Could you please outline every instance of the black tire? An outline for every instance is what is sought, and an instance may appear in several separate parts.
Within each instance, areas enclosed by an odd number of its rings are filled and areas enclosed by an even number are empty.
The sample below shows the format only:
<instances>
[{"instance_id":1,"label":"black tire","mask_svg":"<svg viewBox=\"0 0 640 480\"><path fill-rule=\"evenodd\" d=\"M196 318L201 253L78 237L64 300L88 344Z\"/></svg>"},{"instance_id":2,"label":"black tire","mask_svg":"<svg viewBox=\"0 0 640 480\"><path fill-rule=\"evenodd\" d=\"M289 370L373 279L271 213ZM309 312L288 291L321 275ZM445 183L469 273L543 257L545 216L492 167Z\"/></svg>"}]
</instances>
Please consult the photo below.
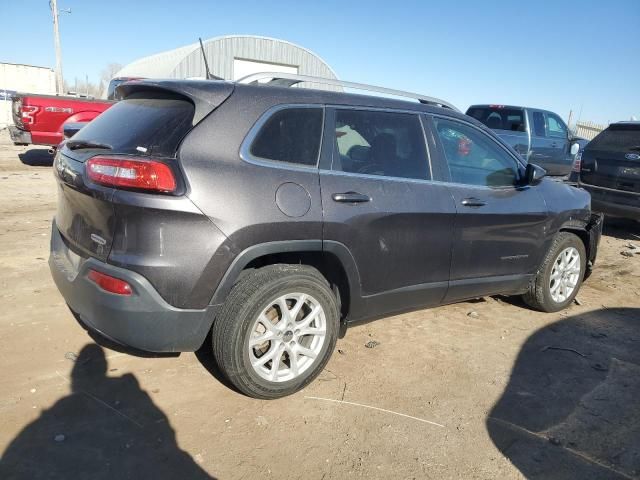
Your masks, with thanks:
<instances>
[{"instance_id":1,"label":"black tire","mask_svg":"<svg viewBox=\"0 0 640 480\"><path fill-rule=\"evenodd\" d=\"M339 311L336 298L324 276L317 269L303 265L290 265L281 264L267 266L247 273L233 288L216 318L212 330L212 343L213 353L220 370L239 391L251 397L265 399L274 399L295 393L306 386L322 371L332 354L336 343L339 330ZM266 380L259 375L251 364L249 349L249 341L254 323L263 310L279 297L293 292L310 295L323 309L326 322L326 332L321 349L317 356L299 376L290 380L278 382Z\"/></svg>"},{"instance_id":2,"label":"black tire","mask_svg":"<svg viewBox=\"0 0 640 480\"><path fill-rule=\"evenodd\" d=\"M542 264L529 288L528 292L524 294L522 298L526 304L535 309L545 312L555 312L563 309L572 303L578 292L584 278L586 267L586 252L585 247L581 239L574 234L567 232L560 232L555 237L549 250L546 255ZM550 285L553 266L561 252L570 247L574 247L579 253L580 259L580 271L578 277L578 282L572 293L563 301L557 302L552 298Z\"/></svg>"}]
</instances>

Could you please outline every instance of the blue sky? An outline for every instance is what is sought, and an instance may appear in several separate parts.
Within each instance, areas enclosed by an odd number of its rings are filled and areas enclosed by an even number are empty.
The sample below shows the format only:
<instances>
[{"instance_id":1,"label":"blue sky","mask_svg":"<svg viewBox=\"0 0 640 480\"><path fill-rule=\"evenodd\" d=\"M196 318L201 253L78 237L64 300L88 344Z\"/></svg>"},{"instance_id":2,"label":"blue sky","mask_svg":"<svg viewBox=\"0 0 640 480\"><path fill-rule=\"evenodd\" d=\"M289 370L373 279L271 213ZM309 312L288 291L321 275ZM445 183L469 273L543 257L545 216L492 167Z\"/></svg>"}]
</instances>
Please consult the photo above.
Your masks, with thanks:
<instances>
[{"instance_id":1,"label":"blue sky","mask_svg":"<svg viewBox=\"0 0 640 480\"><path fill-rule=\"evenodd\" d=\"M111 61L124 64L141 57L215 36L229 34L249 34L269 36L294 42L317 53L335 70L339 78L414 91L447 99L463 110L473 103L521 104L554 110L566 119L571 108L585 120L604 122L640 117L640 0L576 1L397 1L393 2L351 1L293 2L186 0L58 0L60 9L72 8L72 15L61 14L61 36L64 78L72 82L75 77L98 81L102 69ZM3 20L0 30L0 61L50 66L55 66L49 0L0 0L0 10Z\"/></svg>"}]
</instances>

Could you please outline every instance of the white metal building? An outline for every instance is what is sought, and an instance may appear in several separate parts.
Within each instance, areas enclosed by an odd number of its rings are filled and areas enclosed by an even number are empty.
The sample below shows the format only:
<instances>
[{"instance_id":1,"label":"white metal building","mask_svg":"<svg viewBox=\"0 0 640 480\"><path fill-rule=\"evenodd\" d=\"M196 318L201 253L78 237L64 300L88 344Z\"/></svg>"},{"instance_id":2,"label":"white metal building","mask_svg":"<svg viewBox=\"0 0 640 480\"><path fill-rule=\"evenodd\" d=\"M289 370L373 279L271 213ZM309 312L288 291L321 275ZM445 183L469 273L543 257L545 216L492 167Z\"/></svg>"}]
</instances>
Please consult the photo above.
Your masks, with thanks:
<instances>
[{"instance_id":1,"label":"white metal building","mask_svg":"<svg viewBox=\"0 0 640 480\"><path fill-rule=\"evenodd\" d=\"M13 123L11 117L11 98L14 93L19 92L26 92L38 94L50 94L55 95L56 91L55 86L55 76L53 68L28 65L7 63L0 63L0 129L5 127L9 124Z\"/></svg>"},{"instance_id":2,"label":"white metal building","mask_svg":"<svg viewBox=\"0 0 640 480\"><path fill-rule=\"evenodd\" d=\"M294 73L333 79L337 78L330 66L314 53L302 47L286 41L265 37L232 35L203 40L203 45L210 71L212 74L227 80L236 80L250 74L264 71L275 72ZM206 70L199 42L190 45L163 52L137 60L123 67L115 76L121 77L168 78L206 78Z\"/></svg>"}]
</instances>

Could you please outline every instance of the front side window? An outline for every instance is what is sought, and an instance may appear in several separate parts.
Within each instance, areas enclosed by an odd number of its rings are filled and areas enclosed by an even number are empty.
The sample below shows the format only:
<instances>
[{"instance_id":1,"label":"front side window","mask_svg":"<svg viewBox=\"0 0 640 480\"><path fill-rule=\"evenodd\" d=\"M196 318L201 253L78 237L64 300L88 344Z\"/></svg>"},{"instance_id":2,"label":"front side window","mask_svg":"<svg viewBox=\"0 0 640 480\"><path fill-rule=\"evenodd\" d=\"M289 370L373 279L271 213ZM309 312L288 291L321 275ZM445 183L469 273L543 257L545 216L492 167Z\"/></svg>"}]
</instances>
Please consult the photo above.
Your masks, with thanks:
<instances>
[{"instance_id":1,"label":"front side window","mask_svg":"<svg viewBox=\"0 0 640 480\"><path fill-rule=\"evenodd\" d=\"M335 137L336 148L331 169L346 172L425 180L430 178L428 159L422 127L418 114L338 109L336 113Z\"/></svg>"},{"instance_id":2,"label":"front side window","mask_svg":"<svg viewBox=\"0 0 640 480\"><path fill-rule=\"evenodd\" d=\"M551 137L567 138L567 131L565 125L556 114L547 113L547 128L548 136Z\"/></svg>"},{"instance_id":3,"label":"front side window","mask_svg":"<svg viewBox=\"0 0 640 480\"><path fill-rule=\"evenodd\" d=\"M519 171L517 161L485 134L474 128L458 122L436 118L435 121L437 133L443 148L448 165L452 182L471 185L494 187L515 186L519 178Z\"/></svg>"},{"instance_id":4,"label":"front side window","mask_svg":"<svg viewBox=\"0 0 640 480\"><path fill-rule=\"evenodd\" d=\"M264 159L308 166L313 166L317 165L321 140L323 113L322 108L307 108L293 107L278 111L269 118L256 136L250 148L251 155Z\"/></svg>"}]
</instances>

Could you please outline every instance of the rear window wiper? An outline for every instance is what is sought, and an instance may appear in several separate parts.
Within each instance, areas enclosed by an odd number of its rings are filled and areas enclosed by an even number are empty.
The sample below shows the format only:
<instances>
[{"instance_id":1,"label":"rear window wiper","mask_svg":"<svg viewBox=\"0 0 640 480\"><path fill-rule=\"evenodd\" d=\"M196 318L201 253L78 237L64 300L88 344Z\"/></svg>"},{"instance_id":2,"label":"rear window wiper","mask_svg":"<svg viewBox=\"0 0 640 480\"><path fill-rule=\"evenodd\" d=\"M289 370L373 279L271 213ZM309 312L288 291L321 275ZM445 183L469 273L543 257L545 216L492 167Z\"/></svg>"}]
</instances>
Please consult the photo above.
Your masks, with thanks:
<instances>
[{"instance_id":1,"label":"rear window wiper","mask_svg":"<svg viewBox=\"0 0 640 480\"><path fill-rule=\"evenodd\" d=\"M84 149L106 149L110 150L114 147L108 144L88 141L78 140L68 140L65 145L71 150Z\"/></svg>"}]
</instances>

